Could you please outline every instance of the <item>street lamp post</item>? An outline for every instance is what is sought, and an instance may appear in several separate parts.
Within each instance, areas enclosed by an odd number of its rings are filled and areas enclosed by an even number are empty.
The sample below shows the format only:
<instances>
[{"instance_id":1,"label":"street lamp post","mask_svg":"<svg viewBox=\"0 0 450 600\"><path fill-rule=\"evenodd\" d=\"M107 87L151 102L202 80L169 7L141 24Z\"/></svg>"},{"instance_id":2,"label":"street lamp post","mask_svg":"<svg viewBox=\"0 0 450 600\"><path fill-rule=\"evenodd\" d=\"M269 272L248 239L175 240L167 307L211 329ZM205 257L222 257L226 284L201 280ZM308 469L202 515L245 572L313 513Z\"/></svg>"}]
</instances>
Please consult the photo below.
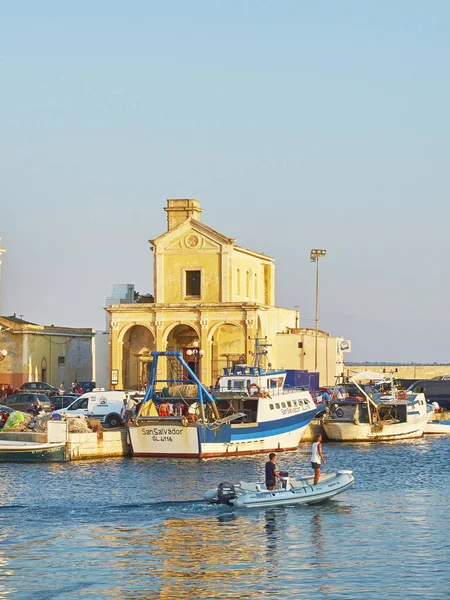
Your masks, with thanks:
<instances>
[{"instance_id":1,"label":"street lamp post","mask_svg":"<svg viewBox=\"0 0 450 600\"><path fill-rule=\"evenodd\" d=\"M318 312L318 306L319 274L319 258L323 257L327 254L325 249L312 249L310 253L310 262L316 263L316 280L315 303L316 307L315 308L316 315L315 316L315 372L317 372L318 358L318 319L319 321Z\"/></svg>"},{"instance_id":2,"label":"street lamp post","mask_svg":"<svg viewBox=\"0 0 450 600\"><path fill-rule=\"evenodd\" d=\"M187 349L186 353L189 357L193 357L195 366L194 371L195 375L201 380L201 377L199 373L199 363L200 359L204 356L205 352L204 350L199 348L199 343L196 339L193 343L193 348Z\"/></svg>"}]
</instances>

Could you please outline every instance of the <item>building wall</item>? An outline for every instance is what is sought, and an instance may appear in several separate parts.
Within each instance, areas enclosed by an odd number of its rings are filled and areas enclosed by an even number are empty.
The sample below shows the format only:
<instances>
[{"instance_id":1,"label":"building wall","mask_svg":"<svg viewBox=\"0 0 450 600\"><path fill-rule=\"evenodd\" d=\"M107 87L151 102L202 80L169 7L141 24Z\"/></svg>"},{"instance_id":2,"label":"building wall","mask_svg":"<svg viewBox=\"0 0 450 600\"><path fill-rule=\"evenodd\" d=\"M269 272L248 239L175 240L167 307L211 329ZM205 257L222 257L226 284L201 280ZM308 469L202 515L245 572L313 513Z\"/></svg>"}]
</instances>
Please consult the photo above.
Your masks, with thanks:
<instances>
[{"instance_id":1,"label":"building wall","mask_svg":"<svg viewBox=\"0 0 450 600\"><path fill-rule=\"evenodd\" d=\"M5 348L8 352L6 359L0 362L0 384L10 384L19 388L26 381L44 381L56 387L64 380L67 387L74 379L83 380L92 380L92 337L82 337L53 335L41 332L15 332L6 331L2 335L1 346Z\"/></svg>"},{"instance_id":2,"label":"building wall","mask_svg":"<svg viewBox=\"0 0 450 600\"><path fill-rule=\"evenodd\" d=\"M276 351L277 363L281 368L306 370L311 372L315 372L315 331L307 329L294 329L285 334L277 334L275 343ZM338 350L338 346L337 342L340 338L333 337L319 330L317 340L317 349L319 380L321 386L335 385L336 381L336 377L342 375L342 353Z\"/></svg>"},{"instance_id":3,"label":"building wall","mask_svg":"<svg viewBox=\"0 0 450 600\"><path fill-rule=\"evenodd\" d=\"M92 380L96 382L96 387L100 387L106 389L110 389L111 378L110 369L110 355L109 332L105 331L96 331L93 341L93 367Z\"/></svg>"}]
</instances>

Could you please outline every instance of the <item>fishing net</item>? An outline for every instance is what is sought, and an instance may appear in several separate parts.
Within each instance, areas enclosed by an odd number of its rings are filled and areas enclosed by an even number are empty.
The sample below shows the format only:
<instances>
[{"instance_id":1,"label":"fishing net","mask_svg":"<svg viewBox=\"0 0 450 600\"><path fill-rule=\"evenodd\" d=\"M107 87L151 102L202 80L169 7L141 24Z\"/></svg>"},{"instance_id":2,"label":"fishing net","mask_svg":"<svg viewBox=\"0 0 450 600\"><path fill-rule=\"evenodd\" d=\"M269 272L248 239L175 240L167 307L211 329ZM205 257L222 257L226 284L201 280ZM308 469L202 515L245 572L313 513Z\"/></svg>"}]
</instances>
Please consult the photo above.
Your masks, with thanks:
<instances>
[{"instance_id":1,"label":"fishing net","mask_svg":"<svg viewBox=\"0 0 450 600\"><path fill-rule=\"evenodd\" d=\"M23 413L19 411L15 411L9 416L2 430L4 432L8 431L12 432L13 431L18 432L26 430L33 417L29 414Z\"/></svg>"}]
</instances>

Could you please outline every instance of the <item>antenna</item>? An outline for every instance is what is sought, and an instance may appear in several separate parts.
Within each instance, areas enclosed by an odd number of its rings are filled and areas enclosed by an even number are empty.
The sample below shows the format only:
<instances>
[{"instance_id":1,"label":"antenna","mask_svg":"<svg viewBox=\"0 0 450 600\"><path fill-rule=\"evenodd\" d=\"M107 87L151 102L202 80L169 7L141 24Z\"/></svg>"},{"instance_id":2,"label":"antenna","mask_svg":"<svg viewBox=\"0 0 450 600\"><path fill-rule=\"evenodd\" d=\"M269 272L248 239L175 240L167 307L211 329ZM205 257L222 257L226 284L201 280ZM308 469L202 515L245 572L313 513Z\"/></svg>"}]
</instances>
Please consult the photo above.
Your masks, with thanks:
<instances>
[{"instance_id":1,"label":"antenna","mask_svg":"<svg viewBox=\"0 0 450 600\"><path fill-rule=\"evenodd\" d=\"M252 362L252 366L258 367L262 366L261 361L262 357L266 357L268 353L267 348L273 346L265 341L262 344L257 332L255 339L250 337L248 339L255 342ZM267 340L267 335L262 339Z\"/></svg>"}]
</instances>

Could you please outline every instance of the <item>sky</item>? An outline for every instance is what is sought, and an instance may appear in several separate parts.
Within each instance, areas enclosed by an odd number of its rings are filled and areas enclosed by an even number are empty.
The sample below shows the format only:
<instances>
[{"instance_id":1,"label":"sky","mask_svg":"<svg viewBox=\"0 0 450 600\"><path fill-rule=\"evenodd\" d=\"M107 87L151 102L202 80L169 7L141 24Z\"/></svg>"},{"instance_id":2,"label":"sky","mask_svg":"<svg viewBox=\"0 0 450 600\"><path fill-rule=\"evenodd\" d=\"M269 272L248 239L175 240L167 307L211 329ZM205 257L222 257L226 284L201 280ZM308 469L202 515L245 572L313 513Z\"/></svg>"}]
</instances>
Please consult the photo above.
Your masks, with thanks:
<instances>
[{"instance_id":1,"label":"sky","mask_svg":"<svg viewBox=\"0 0 450 600\"><path fill-rule=\"evenodd\" d=\"M152 259L148 241L166 231L166 198L198 198L202 204L202 221L247 247L276 258L276 306L300 309L300 326L315 327L315 266L309 262L310 248L326 248L319 275L319 328L352 341L351 361L450 362L449 279L449 117L450 3L445 0L282 0L132 0L79 0L75 2L19 0L0 3L0 235L7 251L3 256L3 315L14 313L36 323L104 329L104 304L115 283L132 283L140 293L153 292Z\"/></svg>"}]
</instances>

